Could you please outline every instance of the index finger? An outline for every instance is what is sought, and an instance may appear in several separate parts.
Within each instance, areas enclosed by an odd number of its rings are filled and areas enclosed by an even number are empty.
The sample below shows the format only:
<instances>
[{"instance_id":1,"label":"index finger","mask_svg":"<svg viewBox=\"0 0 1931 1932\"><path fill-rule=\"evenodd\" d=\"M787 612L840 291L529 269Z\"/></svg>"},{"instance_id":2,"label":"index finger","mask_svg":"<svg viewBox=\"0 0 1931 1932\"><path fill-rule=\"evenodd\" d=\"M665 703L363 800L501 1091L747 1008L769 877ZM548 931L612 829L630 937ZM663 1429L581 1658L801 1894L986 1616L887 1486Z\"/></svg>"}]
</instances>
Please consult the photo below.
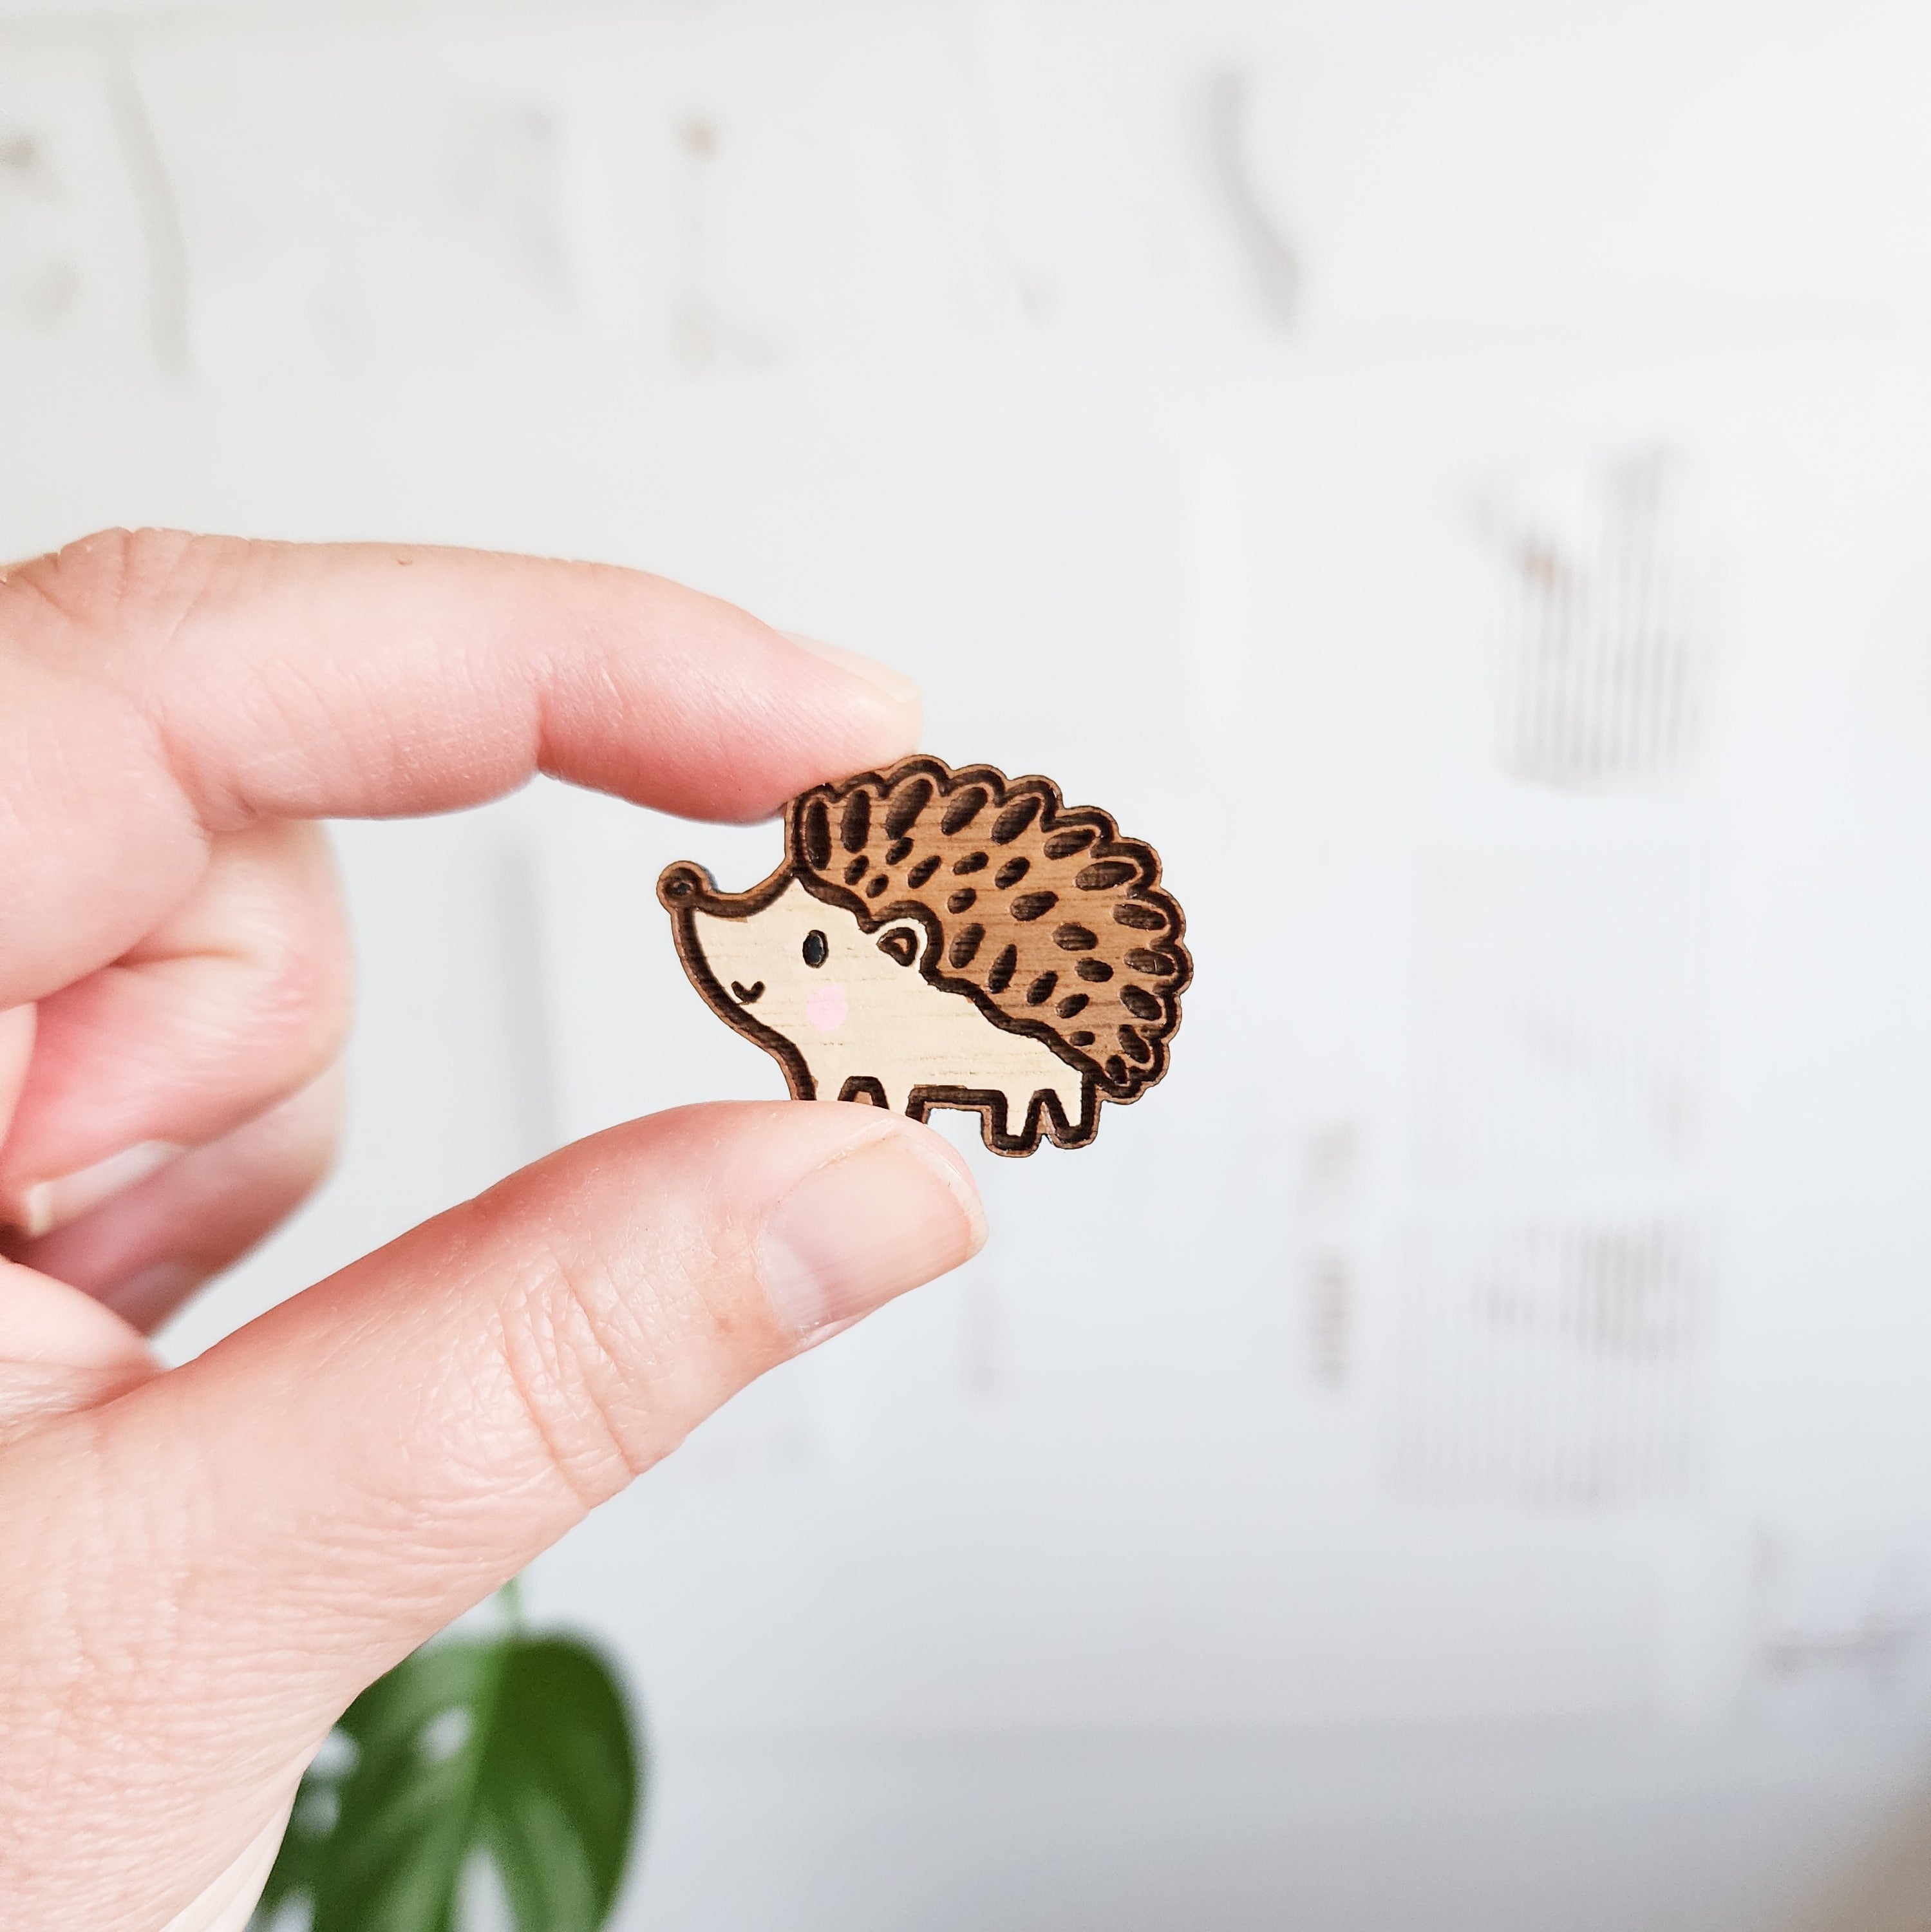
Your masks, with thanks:
<instances>
[{"instance_id":1,"label":"index finger","mask_svg":"<svg viewBox=\"0 0 1931 1932\"><path fill-rule=\"evenodd\" d=\"M910 681L862 658L818 655L729 604L650 575L617 568L409 546L265 544L164 532L110 532L0 574L0 1010L40 997L121 953L193 886L211 835L268 818L406 815L448 810L502 795L540 771L676 813L731 819L757 818L813 782L894 759L916 743L919 706Z\"/></svg>"}]
</instances>

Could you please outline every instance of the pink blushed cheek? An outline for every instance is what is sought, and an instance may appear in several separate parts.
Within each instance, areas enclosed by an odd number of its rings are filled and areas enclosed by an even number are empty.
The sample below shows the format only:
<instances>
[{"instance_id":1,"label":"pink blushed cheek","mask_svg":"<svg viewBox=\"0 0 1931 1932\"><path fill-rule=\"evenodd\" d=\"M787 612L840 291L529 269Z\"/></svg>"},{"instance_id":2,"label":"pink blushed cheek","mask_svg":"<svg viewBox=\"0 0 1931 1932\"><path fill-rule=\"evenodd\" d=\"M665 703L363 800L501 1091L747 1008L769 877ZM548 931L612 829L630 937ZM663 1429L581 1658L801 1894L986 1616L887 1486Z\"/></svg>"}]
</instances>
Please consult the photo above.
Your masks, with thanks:
<instances>
[{"instance_id":1,"label":"pink blushed cheek","mask_svg":"<svg viewBox=\"0 0 1931 1932\"><path fill-rule=\"evenodd\" d=\"M842 1025L847 1015L847 999L841 984L829 982L814 992L805 1003L805 1011L807 1019L820 1033L830 1033Z\"/></svg>"}]
</instances>

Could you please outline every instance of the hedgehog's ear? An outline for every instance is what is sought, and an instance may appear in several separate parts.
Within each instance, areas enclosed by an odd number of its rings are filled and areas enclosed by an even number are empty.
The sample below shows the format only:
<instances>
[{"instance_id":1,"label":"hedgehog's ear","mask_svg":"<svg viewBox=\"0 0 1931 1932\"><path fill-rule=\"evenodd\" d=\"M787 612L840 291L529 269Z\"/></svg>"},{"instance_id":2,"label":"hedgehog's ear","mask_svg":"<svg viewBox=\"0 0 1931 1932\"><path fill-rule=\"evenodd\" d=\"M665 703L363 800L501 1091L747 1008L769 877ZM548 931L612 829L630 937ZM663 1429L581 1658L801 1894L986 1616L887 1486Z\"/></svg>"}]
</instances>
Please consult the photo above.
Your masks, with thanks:
<instances>
[{"instance_id":1,"label":"hedgehog's ear","mask_svg":"<svg viewBox=\"0 0 1931 1932\"><path fill-rule=\"evenodd\" d=\"M915 921L901 921L886 927L877 937L877 947L901 967L910 967L918 958L922 944L922 929Z\"/></svg>"}]
</instances>

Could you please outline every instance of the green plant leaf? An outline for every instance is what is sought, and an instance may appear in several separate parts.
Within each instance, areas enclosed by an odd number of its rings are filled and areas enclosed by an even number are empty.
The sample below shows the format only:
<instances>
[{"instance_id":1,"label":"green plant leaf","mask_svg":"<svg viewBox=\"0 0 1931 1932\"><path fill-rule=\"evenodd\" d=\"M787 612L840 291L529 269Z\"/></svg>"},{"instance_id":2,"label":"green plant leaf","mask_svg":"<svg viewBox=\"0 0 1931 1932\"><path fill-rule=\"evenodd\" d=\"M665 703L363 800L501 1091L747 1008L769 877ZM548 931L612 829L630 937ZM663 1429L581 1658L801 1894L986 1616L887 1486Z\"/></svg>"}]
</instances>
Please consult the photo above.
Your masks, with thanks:
<instances>
[{"instance_id":1,"label":"green plant leaf","mask_svg":"<svg viewBox=\"0 0 1931 1932\"><path fill-rule=\"evenodd\" d=\"M310 1900L311 1932L459 1932L463 1873L480 1856L493 1863L519 1932L599 1932L613 1904L628 1860L639 1803L642 1768L623 1692L603 1658L581 1641L511 1631L497 1637L445 1639L418 1651L356 1699L338 1725L348 1762L338 1769L325 1756L304 1780L291 1824L255 1920L262 1927L291 1898Z\"/></svg>"}]
</instances>

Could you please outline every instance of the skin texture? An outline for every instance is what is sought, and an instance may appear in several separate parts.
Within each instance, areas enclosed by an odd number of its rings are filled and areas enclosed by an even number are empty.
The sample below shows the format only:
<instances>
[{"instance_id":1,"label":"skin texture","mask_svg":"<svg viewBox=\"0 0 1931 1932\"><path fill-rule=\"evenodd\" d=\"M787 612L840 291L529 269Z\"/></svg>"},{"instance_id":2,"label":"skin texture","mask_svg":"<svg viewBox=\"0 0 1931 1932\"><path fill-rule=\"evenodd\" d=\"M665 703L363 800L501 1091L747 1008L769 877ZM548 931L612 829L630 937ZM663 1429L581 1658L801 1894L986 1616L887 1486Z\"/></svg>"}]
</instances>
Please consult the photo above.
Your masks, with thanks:
<instances>
[{"instance_id":1,"label":"skin texture","mask_svg":"<svg viewBox=\"0 0 1931 1932\"><path fill-rule=\"evenodd\" d=\"M691 816L753 818L809 784L901 755L916 739L916 693L889 672L800 646L739 611L657 579L611 568L379 545L319 548L112 532L0 574L0 1892L9 1932L220 1932L242 1923L298 1771L355 1694L662 1455L745 1382L973 1252L985 1231L969 1178L944 1144L907 1120L838 1103L701 1107L641 1120L564 1150L287 1301L190 1364L161 1372L142 1334L298 1203L331 1159L349 988L341 917L316 818L442 811L500 795L540 770Z\"/></svg>"}]
</instances>

